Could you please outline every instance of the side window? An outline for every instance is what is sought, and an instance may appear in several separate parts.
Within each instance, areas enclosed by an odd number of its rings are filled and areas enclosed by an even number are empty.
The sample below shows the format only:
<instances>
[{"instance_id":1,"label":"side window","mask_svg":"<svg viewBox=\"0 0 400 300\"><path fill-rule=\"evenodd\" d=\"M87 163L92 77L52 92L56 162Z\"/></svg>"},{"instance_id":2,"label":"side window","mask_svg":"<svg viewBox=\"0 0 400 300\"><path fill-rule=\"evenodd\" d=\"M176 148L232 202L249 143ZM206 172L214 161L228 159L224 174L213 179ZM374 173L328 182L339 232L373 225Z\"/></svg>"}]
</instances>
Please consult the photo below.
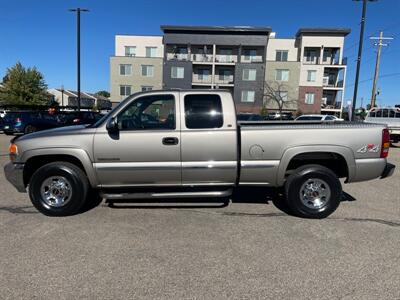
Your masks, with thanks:
<instances>
[{"instance_id":1,"label":"side window","mask_svg":"<svg viewBox=\"0 0 400 300\"><path fill-rule=\"evenodd\" d=\"M376 117L376 112L374 111L370 111L369 116L370 117Z\"/></svg>"},{"instance_id":2,"label":"side window","mask_svg":"<svg viewBox=\"0 0 400 300\"><path fill-rule=\"evenodd\" d=\"M397 113L396 111L395 118L400 118L400 111L398 111Z\"/></svg>"},{"instance_id":3,"label":"side window","mask_svg":"<svg viewBox=\"0 0 400 300\"><path fill-rule=\"evenodd\" d=\"M189 95L185 96L184 100L185 110L185 119L186 127L190 129L219 128L222 127L223 123L222 106L221 100L218 95L204 94L197 94L195 95Z\"/></svg>"},{"instance_id":4,"label":"side window","mask_svg":"<svg viewBox=\"0 0 400 300\"><path fill-rule=\"evenodd\" d=\"M118 116L118 126L120 130L171 130L175 129L175 100L173 95L154 95L150 96L146 96L135 100Z\"/></svg>"},{"instance_id":5,"label":"side window","mask_svg":"<svg viewBox=\"0 0 400 300\"><path fill-rule=\"evenodd\" d=\"M382 117L382 110L380 109L379 108L376 112L376 117Z\"/></svg>"},{"instance_id":6,"label":"side window","mask_svg":"<svg viewBox=\"0 0 400 300\"><path fill-rule=\"evenodd\" d=\"M386 109L381 110L383 111L383 113L382 117L387 118L388 116L388 110Z\"/></svg>"},{"instance_id":7,"label":"side window","mask_svg":"<svg viewBox=\"0 0 400 300\"><path fill-rule=\"evenodd\" d=\"M391 109L389 111L389 116L390 118L394 118L395 114L395 111Z\"/></svg>"},{"instance_id":8,"label":"side window","mask_svg":"<svg viewBox=\"0 0 400 300\"><path fill-rule=\"evenodd\" d=\"M327 116L326 115L325 120L333 120L335 119L331 116Z\"/></svg>"}]
</instances>

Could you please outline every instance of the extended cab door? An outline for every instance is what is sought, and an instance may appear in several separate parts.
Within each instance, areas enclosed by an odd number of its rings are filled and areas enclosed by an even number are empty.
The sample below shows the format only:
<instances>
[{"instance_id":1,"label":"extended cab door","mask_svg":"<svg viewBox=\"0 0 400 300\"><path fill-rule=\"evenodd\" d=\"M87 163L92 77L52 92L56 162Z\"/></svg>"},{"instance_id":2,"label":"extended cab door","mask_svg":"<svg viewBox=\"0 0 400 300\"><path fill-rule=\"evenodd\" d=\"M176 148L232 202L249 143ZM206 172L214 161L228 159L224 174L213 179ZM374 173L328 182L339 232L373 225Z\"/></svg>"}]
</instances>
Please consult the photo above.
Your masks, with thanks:
<instances>
[{"instance_id":1,"label":"extended cab door","mask_svg":"<svg viewBox=\"0 0 400 300\"><path fill-rule=\"evenodd\" d=\"M176 117L179 113L179 92L169 92L167 93L155 93L140 95L117 113L116 117L119 130L115 133L108 132L105 126L99 128L95 135L94 142L94 164L99 180L103 187L124 186L158 186L181 185L181 157L180 119Z\"/></svg>"},{"instance_id":2,"label":"extended cab door","mask_svg":"<svg viewBox=\"0 0 400 300\"><path fill-rule=\"evenodd\" d=\"M181 118L181 144L182 166L182 185L231 185L235 184L237 172L237 130L235 110L232 98L230 94L226 92L195 92L181 92L180 98L182 111Z\"/></svg>"}]
</instances>

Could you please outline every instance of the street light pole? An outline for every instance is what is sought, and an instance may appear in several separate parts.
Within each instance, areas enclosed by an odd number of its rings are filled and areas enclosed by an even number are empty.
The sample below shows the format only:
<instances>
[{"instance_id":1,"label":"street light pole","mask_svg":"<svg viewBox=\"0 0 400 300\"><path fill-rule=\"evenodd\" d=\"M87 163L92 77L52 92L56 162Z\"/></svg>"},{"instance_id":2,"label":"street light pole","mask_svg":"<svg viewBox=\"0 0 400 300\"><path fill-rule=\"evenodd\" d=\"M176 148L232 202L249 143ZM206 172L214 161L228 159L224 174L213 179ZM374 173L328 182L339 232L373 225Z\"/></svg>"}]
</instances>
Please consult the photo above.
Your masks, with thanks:
<instances>
[{"instance_id":1,"label":"street light pole","mask_svg":"<svg viewBox=\"0 0 400 300\"><path fill-rule=\"evenodd\" d=\"M81 99L80 74L80 13L82 12L86 12L90 11L88 9L80 8L79 7L74 9L69 9L69 11L76 12L77 16L77 95L77 108L79 112L80 110Z\"/></svg>"},{"instance_id":2,"label":"street light pole","mask_svg":"<svg viewBox=\"0 0 400 300\"><path fill-rule=\"evenodd\" d=\"M356 74L355 81L354 91L352 105L352 120L354 120L355 116L356 103L357 99L358 87L359 79L359 75L361 63L362 50L363 44L364 35L365 23L366 10L367 6L367 2L375 2L379 0L352 0L355 1L363 1L362 15L361 20L361 27L359 41L359 46L357 60Z\"/></svg>"}]
</instances>

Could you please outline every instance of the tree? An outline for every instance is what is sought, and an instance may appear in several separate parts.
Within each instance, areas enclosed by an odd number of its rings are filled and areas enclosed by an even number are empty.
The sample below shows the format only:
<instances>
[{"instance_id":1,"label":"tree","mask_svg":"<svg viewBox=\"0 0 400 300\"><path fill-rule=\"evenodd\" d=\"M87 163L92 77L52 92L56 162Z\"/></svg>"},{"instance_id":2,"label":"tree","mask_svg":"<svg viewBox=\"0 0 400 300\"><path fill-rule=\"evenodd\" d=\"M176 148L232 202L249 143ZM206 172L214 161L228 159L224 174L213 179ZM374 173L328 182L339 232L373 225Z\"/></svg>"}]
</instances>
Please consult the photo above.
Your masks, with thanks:
<instances>
[{"instance_id":1,"label":"tree","mask_svg":"<svg viewBox=\"0 0 400 300\"><path fill-rule=\"evenodd\" d=\"M45 83L43 75L34 67L32 68L24 68L19 61L15 66L8 68L2 84L3 86L0 93L0 103L7 105L47 105L50 99L46 91L47 87Z\"/></svg>"},{"instance_id":2,"label":"tree","mask_svg":"<svg viewBox=\"0 0 400 300\"><path fill-rule=\"evenodd\" d=\"M280 119L282 119L282 112L284 107L289 108L291 104L292 104L296 103L297 99L292 99L288 96L291 94L289 92L290 88L283 83L275 81L266 81L264 87L264 92L263 96L266 101L264 103L270 102L276 105L280 115Z\"/></svg>"},{"instance_id":3,"label":"tree","mask_svg":"<svg viewBox=\"0 0 400 300\"><path fill-rule=\"evenodd\" d=\"M102 90L97 92L94 94L96 95L102 96L108 98L110 97L110 93L108 91Z\"/></svg>"}]
</instances>

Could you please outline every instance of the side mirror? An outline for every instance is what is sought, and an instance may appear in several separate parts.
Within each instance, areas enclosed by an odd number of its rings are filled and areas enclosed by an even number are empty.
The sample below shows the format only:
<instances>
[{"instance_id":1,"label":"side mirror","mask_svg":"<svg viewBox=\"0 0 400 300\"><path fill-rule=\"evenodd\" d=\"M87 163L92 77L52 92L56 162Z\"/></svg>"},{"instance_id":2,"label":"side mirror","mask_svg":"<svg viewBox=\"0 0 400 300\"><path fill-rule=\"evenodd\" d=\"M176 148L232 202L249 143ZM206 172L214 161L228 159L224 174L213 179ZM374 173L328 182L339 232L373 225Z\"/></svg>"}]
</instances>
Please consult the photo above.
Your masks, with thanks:
<instances>
[{"instance_id":1,"label":"side mirror","mask_svg":"<svg viewBox=\"0 0 400 300\"><path fill-rule=\"evenodd\" d=\"M116 118L110 118L107 123L106 126L107 131L111 133L114 133L118 131L118 123Z\"/></svg>"}]
</instances>

